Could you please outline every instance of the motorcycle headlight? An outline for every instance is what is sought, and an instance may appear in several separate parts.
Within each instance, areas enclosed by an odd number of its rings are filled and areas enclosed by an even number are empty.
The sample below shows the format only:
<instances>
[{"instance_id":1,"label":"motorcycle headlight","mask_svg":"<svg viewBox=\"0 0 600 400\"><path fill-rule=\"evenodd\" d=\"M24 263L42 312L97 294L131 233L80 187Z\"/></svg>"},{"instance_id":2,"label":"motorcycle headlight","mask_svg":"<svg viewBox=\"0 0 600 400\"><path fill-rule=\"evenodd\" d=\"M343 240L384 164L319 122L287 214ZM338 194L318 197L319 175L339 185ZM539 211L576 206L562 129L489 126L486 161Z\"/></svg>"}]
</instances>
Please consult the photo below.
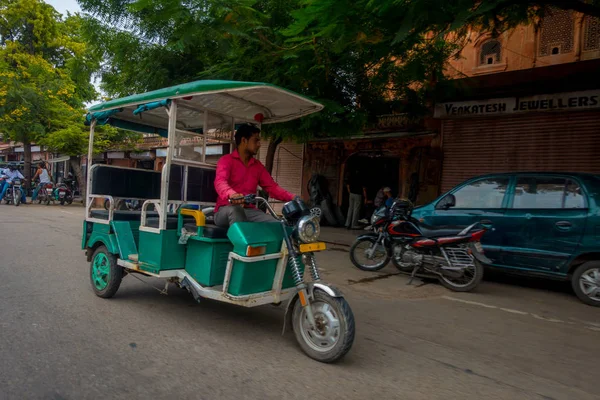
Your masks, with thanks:
<instances>
[{"instance_id":1,"label":"motorcycle headlight","mask_svg":"<svg viewBox=\"0 0 600 400\"><path fill-rule=\"evenodd\" d=\"M319 238L320 232L320 225L317 219L310 215L308 215L301 218L298 223L297 227L297 231L298 237L302 242L308 243L315 242Z\"/></svg>"},{"instance_id":2,"label":"motorcycle headlight","mask_svg":"<svg viewBox=\"0 0 600 400\"><path fill-rule=\"evenodd\" d=\"M380 218L382 217L379 215L376 214L378 213L373 213L373 215L371 217L370 224L373 225L374 225L376 221Z\"/></svg>"}]
</instances>

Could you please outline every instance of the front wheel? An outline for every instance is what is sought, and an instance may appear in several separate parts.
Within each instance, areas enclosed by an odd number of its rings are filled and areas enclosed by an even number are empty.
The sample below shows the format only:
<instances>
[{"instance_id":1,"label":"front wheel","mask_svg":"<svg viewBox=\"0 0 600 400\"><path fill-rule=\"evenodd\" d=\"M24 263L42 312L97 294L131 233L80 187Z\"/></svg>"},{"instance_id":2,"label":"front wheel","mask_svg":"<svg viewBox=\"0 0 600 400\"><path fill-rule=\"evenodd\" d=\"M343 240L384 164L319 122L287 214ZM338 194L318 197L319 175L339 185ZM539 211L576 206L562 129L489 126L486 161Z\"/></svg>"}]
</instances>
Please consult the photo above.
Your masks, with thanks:
<instances>
[{"instance_id":1,"label":"front wheel","mask_svg":"<svg viewBox=\"0 0 600 400\"><path fill-rule=\"evenodd\" d=\"M364 237L355 241L350 250L350 258L352 263L358 268L364 271L377 271L385 267L389 262L390 258L387 250L383 244L377 243L377 238L373 237Z\"/></svg>"},{"instance_id":2,"label":"front wheel","mask_svg":"<svg viewBox=\"0 0 600 400\"><path fill-rule=\"evenodd\" d=\"M110 253L106 247L102 245L94 252L90 266L90 276L92 287L96 295L103 298L111 298L117 291L121 283L123 275L123 268L117 265L117 257L113 254Z\"/></svg>"},{"instance_id":3,"label":"front wheel","mask_svg":"<svg viewBox=\"0 0 600 400\"><path fill-rule=\"evenodd\" d=\"M341 297L332 297L317 288L310 306L312 310L316 325L314 329L311 329L306 311L298 299L294 307L292 322L296 339L304 352L310 357L320 362L331 363L341 359L352 347L355 334L355 323L352 311L346 300Z\"/></svg>"},{"instance_id":4,"label":"front wheel","mask_svg":"<svg viewBox=\"0 0 600 400\"><path fill-rule=\"evenodd\" d=\"M471 291L477 287L483 278L484 268L482 264L477 260L473 258L473 264L465 268L459 276L455 276L456 272L453 271L450 273L445 274L442 269L442 274L439 278L442 285L451 290L457 292L466 292Z\"/></svg>"},{"instance_id":5,"label":"front wheel","mask_svg":"<svg viewBox=\"0 0 600 400\"><path fill-rule=\"evenodd\" d=\"M13 202L15 206L19 206L21 202L21 192L19 189L15 189L13 193Z\"/></svg>"}]
</instances>

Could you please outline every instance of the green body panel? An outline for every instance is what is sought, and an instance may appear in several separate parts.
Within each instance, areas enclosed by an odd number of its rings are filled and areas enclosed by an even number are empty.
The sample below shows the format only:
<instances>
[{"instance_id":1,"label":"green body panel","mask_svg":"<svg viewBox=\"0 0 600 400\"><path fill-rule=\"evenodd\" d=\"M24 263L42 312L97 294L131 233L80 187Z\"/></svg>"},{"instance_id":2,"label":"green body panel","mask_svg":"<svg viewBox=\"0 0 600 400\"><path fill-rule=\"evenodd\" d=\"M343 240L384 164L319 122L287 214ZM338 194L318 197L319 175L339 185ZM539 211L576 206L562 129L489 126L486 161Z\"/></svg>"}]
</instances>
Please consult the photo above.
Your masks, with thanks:
<instances>
[{"instance_id":1,"label":"green body panel","mask_svg":"<svg viewBox=\"0 0 600 400\"><path fill-rule=\"evenodd\" d=\"M88 222L84 220L83 225L82 238L81 245L81 249L84 250L87 248L88 237L88 233L91 233L91 228L92 230L93 223L88 223ZM88 229L90 229L90 232L88 232Z\"/></svg>"},{"instance_id":2,"label":"green body panel","mask_svg":"<svg viewBox=\"0 0 600 400\"><path fill-rule=\"evenodd\" d=\"M187 243L186 262L185 269L197 282L204 286L215 286L223 284L229 254L233 249L232 243L225 239L213 239L201 237L190 237Z\"/></svg>"},{"instance_id":3,"label":"green body panel","mask_svg":"<svg viewBox=\"0 0 600 400\"><path fill-rule=\"evenodd\" d=\"M137 248L132 230L131 224L127 221L112 221L111 224L116 237L119 250L120 258L127 260L131 254L138 254Z\"/></svg>"},{"instance_id":4,"label":"green body panel","mask_svg":"<svg viewBox=\"0 0 600 400\"><path fill-rule=\"evenodd\" d=\"M86 247L91 248L95 246L96 244L101 243L105 245L110 253L115 254L119 254L119 248L117 244L116 236L112 233L109 225L97 223L94 223L93 226L92 231L88 240Z\"/></svg>"},{"instance_id":5,"label":"green body panel","mask_svg":"<svg viewBox=\"0 0 600 400\"><path fill-rule=\"evenodd\" d=\"M239 296L268 291L272 289L277 266L279 259L268 260L248 263L234 260L228 291L232 295ZM233 244L233 252L245 257L248 245L257 246L266 245L266 254L272 254L280 251L284 238L280 223L267 223L243 222L232 225L228 232L228 236ZM283 288L295 286L288 264L285 273Z\"/></svg>"},{"instance_id":6,"label":"green body panel","mask_svg":"<svg viewBox=\"0 0 600 400\"><path fill-rule=\"evenodd\" d=\"M162 270L183 269L185 261L185 252L186 246L178 244L178 239L177 232L174 228L173 230L166 230L156 233L140 231L139 236L139 265L142 270L157 273Z\"/></svg>"}]
</instances>

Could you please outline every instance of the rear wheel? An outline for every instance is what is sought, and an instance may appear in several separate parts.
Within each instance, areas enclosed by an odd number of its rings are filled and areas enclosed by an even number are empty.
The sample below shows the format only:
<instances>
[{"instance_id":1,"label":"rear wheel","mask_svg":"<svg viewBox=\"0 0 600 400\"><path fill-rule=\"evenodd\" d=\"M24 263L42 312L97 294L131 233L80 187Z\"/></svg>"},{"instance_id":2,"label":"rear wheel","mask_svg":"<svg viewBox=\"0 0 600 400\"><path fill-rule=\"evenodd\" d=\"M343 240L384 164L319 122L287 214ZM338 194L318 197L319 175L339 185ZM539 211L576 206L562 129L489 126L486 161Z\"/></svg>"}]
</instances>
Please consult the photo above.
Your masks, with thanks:
<instances>
[{"instance_id":1,"label":"rear wheel","mask_svg":"<svg viewBox=\"0 0 600 400\"><path fill-rule=\"evenodd\" d=\"M584 303L590 305L600 307L600 261L591 261L583 264L576 269L571 281L573 289L578 298Z\"/></svg>"},{"instance_id":2,"label":"rear wheel","mask_svg":"<svg viewBox=\"0 0 600 400\"><path fill-rule=\"evenodd\" d=\"M390 258L387 250L383 244L376 244L378 238L374 237L365 237L355 241L350 250L350 258L353 264L358 268L365 271L377 271L385 267L389 263Z\"/></svg>"},{"instance_id":3,"label":"rear wheel","mask_svg":"<svg viewBox=\"0 0 600 400\"><path fill-rule=\"evenodd\" d=\"M477 260L473 258L473 264L470 266L465 268L459 276L455 276L456 271L446 274L442 271L442 276L438 278L443 286L453 291L460 292L467 292L476 288L483 278L484 268L482 264Z\"/></svg>"},{"instance_id":4,"label":"rear wheel","mask_svg":"<svg viewBox=\"0 0 600 400\"><path fill-rule=\"evenodd\" d=\"M65 198L61 198L60 201L60 205L63 206L64 206L65 202Z\"/></svg>"},{"instance_id":5,"label":"rear wheel","mask_svg":"<svg viewBox=\"0 0 600 400\"><path fill-rule=\"evenodd\" d=\"M103 298L110 298L116 293L121 283L123 275L123 268L117 265L117 257L113 254L110 253L106 247L102 245L94 252L90 266L90 276L92 287L96 295Z\"/></svg>"},{"instance_id":6,"label":"rear wheel","mask_svg":"<svg viewBox=\"0 0 600 400\"><path fill-rule=\"evenodd\" d=\"M310 357L320 362L331 363L341 359L352 347L355 334L355 323L352 311L346 300L341 297L332 297L317 288L310 306L316 323L315 329L311 329L306 311L298 299L295 304L292 322L295 335L298 342L303 351Z\"/></svg>"}]
</instances>

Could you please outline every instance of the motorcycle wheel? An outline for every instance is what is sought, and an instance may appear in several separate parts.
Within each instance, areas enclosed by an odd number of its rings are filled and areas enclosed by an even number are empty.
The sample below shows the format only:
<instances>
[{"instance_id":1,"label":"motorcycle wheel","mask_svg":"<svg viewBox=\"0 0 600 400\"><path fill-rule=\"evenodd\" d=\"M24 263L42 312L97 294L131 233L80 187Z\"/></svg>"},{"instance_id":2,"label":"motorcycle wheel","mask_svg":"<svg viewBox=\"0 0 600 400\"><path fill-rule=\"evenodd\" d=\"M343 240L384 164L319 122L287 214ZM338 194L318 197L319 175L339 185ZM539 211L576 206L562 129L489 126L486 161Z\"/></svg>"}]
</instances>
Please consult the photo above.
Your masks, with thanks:
<instances>
[{"instance_id":1,"label":"motorcycle wheel","mask_svg":"<svg viewBox=\"0 0 600 400\"><path fill-rule=\"evenodd\" d=\"M390 262L390 257L387 250L384 245L378 245L379 248L375 248L375 254L373 255L373 259L369 260L368 256L366 255L366 251L376 244L377 238L371 237L365 237L355 241L350 250L350 260L356 267L364 271L377 271L385 267ZM370 265L368 262L371 261L376 261Z\"/></svg>"},{"instance_id":2,"label":"motorcycle wheel","mask_svg":"<svg viewBox=\"0 0 600 400\"><path fill-rule=\"evenodd\" d=\"M355 323L353 313L347 301L342 297L332 297L316 288L311 305L316 324L316 329L310 328L306 311L298 298L295 304L292 319L293 328L296 339L303 351L311 358L324 363L331 363L339 360L350 350L353 344L355 333Z\"/></svg>"},{"instance_id":3,"label":"motorcycle wheel","mask_svg":"<svg viewBox=\"0 0 600 400\"><path fill-rule=\"evenodd\" d=\"M70 196L68 199L67 197L66 203L70 205L71 203L72 205L73 200L72 196L71 198Z\"/></svg>"},{"instance_id":4,"label":"motorcycle wheel","mask_svg":"<svg viewBox=\"0 0 600 400\"><path fill-rule=\"evenodd\" d=\"M438 278L441 284L452 291L459 292L466 292L471 291L477 287L483 278L484 268L480 261L473 259L473 268L465 269L462 277L456 278L443 274Z\"/></svg>"},{"instance_id":5,"label":"motorcycle wheel","mask_svg":"<svg viewBox=\"0 0 600 400\"><path fill-rule=\"evenodd\" d=\"M13 201L15 206L19 206L21 202L21 191L17 189L16 189L13 194L13 197L14 201Z\"/></svg>"},{"instance_id":6,"label":"motorcycle wheel","mask_svg":"<svg viewBox=\"0 0 600 400\"><path fill-rule=\"evenodd\" d=\"M392 259L392 263L399 271L403 273L407 273L411 274L414 268L414 266L407 266L398 259L397 258L397 257L393 255L391 259ZM395 254L393 250L391 254Z\"/></svg>"},{"instance_id":7,"label":"motorcycle wheel","mask_svg":"<svg viewBox=\"0 0 600 400\"><path fill-rule=\"evenodd\" d=\"M63 206L65 205L65 198L61 198L60 201L60 205Z\"/></svg>"},{"instance_id":8,"label":"motorcycle wheel","mask_svg":"<svg viewBox=\"0 0 600 400\"><path fill-rule=\"evenodd\" d=\"M110 206L110 201L107 199L105 199L104 204L104 208L105 210L109 210Z\"/></svg>"}]
</instances>

